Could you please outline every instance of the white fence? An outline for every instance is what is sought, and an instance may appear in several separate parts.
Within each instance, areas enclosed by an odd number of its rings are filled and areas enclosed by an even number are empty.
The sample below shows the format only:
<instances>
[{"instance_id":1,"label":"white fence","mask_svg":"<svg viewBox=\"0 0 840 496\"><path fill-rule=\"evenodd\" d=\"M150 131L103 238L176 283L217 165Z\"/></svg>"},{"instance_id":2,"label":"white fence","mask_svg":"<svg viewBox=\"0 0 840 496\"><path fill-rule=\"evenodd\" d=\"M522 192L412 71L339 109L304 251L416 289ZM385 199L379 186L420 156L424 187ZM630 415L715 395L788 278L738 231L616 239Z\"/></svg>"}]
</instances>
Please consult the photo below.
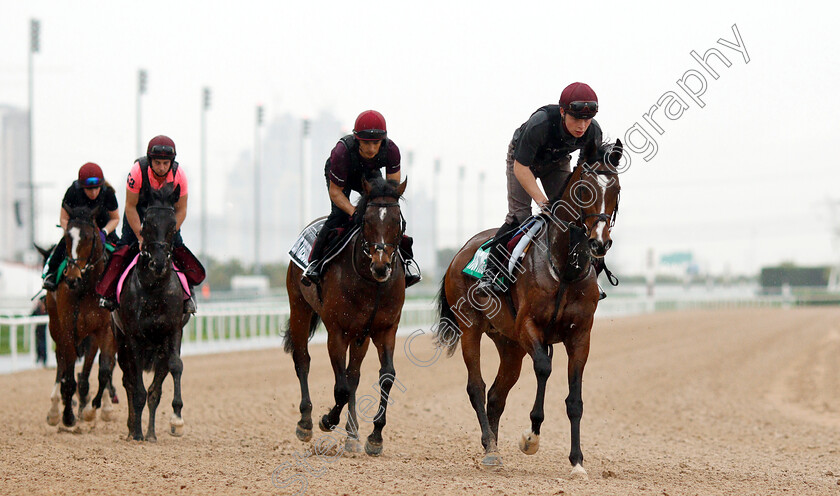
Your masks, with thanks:
<instances>
[{"instance_id":1,"label":"white fence","mask_svg":"<svg viewBox=\"0 0 840 496\"><path fill-rule=\"evenodd\" d=\"M288 305L250 305L241 303L227 308L223 305L208 305L206 309L200 308L183 330L182 355L217 353L281 346L284 330L289 314ZM0 317L0 373L8 373L36 367L36 325L48 323L48 316L27 316L23 317ZM413 330L432 325L435 320L435 309L431 301L408 301L403 308L400 328ZM55 367L55 357L50 334L46 331L47 366ZM323 336L317 333L314 340L322 340Z\"/></svg>"}]
</instances>

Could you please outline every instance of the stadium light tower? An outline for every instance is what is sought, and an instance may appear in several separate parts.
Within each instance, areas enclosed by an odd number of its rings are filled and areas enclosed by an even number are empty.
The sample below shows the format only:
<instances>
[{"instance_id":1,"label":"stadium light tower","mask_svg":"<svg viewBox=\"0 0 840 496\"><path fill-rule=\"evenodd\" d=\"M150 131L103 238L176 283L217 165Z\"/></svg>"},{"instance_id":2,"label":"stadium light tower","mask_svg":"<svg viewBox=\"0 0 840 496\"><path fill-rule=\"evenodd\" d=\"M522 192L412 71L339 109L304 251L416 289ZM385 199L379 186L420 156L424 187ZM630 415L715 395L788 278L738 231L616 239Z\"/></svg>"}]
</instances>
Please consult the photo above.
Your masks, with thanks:
<instances>
[{"instance_id":1,"label":"stadium light tower","mask_svg":"<svg viewBox=\"0 0 840 496\"><path fill-rule=\"evenodd\" d=\"M254 274L261 274L261 268L259 255L260 233L260 226L261 222L260 217L260 132L263 122L264 109L262 105L257 105L256 110L255 141L254 156L254 252Z\"/></svg>"},{"instance_id":2,"label":"stadium light tower","mask_svg":"<svg viewBox=\"0 0 840 496\"><path fill-rule=\"evenodd\" d=\"M138 84L136 98L136 137L137 157L143 156L143 149L141 127L141 105L142 95L146 94L147 84L147 72L143 69L138 69Z\"/></svg>"},{"instance_id":3,"label":"stadium light tower","mask_svg":"<svg viewBox=\"0 0 840 496\"><path fill-rule=\"evenodd\" d=\"M30 19L30 48L28 56L28 123L29 127L28 146L28 173L29 213L30 249L34 248L35 238L35 225L34 168L34 162L33 158L34 150L33 100L34 102L33 64L34 54L40 52L40 21L36 19Z\"/></svg>"},{"instance_id":4,"label":"stadium light tower","mask_svg":"<svg viewBox=\"0 0 840 496\"><path fill-rule=\"evenodd\" d=\"M201 137L200 141L201 153L201 228L201 254L203 258L207 258L207 222L208 218L207 207L208 196L207 183L206 148L206 114L210 107L211 95L210 87L203 87L203 96L201 116Z\"/></svg>"}]
</instances>

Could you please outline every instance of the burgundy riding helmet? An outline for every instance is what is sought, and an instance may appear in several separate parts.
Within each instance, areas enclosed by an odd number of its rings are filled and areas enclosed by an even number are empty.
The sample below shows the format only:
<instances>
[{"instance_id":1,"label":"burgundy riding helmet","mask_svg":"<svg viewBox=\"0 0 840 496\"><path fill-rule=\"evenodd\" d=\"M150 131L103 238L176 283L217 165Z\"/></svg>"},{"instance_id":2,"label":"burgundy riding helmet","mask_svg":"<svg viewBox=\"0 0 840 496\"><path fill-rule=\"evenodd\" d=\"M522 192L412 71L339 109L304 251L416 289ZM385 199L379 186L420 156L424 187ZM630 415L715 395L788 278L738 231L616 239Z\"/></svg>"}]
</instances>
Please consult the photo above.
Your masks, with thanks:
<instances>
[{"instance_id":1,"label":"burgundy riding helmet","mask_svg":"<svg viewBox=\"0 0 840 496\"><path fill-rule=\"evenodd\" d=\"M598 99L596 94L589 85L580 82L576 82L569 85L562 91L559 103L560 107L573 117L580 119L590 119L594 117L598 110Z\"/></svg>"},{"instance_id":2,"label":"burgundy riding helmet","mask_svg":"<svg viewBox=\"0 0 840 496\"><path fill-rule=\"evenodd\" d=\"M79 170L78 176L78 180L76 183L77 187L82 188L96 188L101 186L104 181L103 171L97 163L89 162L83 165Z\"/></svg>"},{"instance_id":3,"label":"burgundy riding helmet","mask_svg":"<svg viewBox=\"0 0 840 496\"><path fill-rule=\"evenodd\" d=\"M158 135L150 140L147 149L147 156L149 160L155 159L174 160L176 155L176 150L174 141L169 137L162 135Z\"/></svg>"},{"instance_id":4,"label":"burgundy riding helmet","mask_svg":"<svg viewBox=\"0 0 840 496\"><path fill-rule=\"evenodd\" d=\"M374 110L367 110L358 115L356 120L353 131L354 136L360 140L370 141L381 140L385 138L387 134L386 124L385 119L382 114Z\"/></svg>"}]
</instances>

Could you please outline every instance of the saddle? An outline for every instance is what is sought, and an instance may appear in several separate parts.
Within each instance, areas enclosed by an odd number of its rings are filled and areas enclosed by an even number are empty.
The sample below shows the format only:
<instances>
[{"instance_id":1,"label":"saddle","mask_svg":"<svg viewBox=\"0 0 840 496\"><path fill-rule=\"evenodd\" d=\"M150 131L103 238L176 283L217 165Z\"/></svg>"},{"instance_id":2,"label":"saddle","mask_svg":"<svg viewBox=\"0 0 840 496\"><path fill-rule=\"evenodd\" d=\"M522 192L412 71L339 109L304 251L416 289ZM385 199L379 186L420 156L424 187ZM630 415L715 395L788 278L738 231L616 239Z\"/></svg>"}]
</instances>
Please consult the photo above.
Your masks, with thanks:
<instances>
[{"instance_id":1,"label":"saddle","mask_svg":"<svg viewBox=\"0 0 840 496\"><path fill-rule=\"evenodd\" d=\"M123 284L135 267L139 257L139 253L134 256L134 257L123 272L119 279L117 287L117 302L121 303L121 293L123 288ZM191 293L190 286L185 273L177 268L173 261L173 267L184 290L184 300L190 299Z\"/></svg>"},{"instance_id":2,"label":"saddle","mask_svg":"<svg viewBox=\"0 0 840 496\"><path fill-rule=\"evenodd\" d=\"M323 228L326 218L318 220L306 227L292 246L289 252L290 258L293 263L305 271L309 266L311 262L310 258L319 229ZM327 246L324 252L324 259L323 266L332 259L346 247L352 237L360 228L358 225L351 227L344 227L336 229L328 235L327 241Z\"/></svg>"},{"instance_id":3,"label":"saddle","mask_svg":"<svg viewBox=\"0 0 840 496\"><path fill-rule=\"evenodd\" d=\"M532 243L533 239L541 232L545 225L546 221L542 216L538 215L529 218L510 234L505 235L510 237L505 246L506 252L510 255L508 259L508 273L512 272L516 264L524 257ZM476 278L481 278L484 273L489 255L489 247L493 241L493 237L480 246L470 261L461 272Z\"/></svg>"}]
</instances>

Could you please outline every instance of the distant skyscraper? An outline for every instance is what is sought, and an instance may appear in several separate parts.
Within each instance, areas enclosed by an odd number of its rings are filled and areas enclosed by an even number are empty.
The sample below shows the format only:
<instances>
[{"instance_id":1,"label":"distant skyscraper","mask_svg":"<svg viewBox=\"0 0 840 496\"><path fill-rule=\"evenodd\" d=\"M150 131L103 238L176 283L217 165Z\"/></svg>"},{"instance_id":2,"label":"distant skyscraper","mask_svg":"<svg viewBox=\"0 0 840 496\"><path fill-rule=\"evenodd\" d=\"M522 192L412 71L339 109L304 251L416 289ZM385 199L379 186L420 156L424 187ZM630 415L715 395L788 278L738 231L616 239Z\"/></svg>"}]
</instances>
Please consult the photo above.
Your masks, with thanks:
<instances>
[{"instance_id":1,"label":"distant skyscraper","mask_svg":"<svg viewBox=\"0 0 840 496\"><path fill-rule=\"evenodd\" d=\"M29 230L29 191L28 187L29 175L29 155L28 140L29 136L28 113L24 110L0 104L0 259L22 261L24 252L34 249L28 245L31 238Z\"/></svg>"}]
</instances>

